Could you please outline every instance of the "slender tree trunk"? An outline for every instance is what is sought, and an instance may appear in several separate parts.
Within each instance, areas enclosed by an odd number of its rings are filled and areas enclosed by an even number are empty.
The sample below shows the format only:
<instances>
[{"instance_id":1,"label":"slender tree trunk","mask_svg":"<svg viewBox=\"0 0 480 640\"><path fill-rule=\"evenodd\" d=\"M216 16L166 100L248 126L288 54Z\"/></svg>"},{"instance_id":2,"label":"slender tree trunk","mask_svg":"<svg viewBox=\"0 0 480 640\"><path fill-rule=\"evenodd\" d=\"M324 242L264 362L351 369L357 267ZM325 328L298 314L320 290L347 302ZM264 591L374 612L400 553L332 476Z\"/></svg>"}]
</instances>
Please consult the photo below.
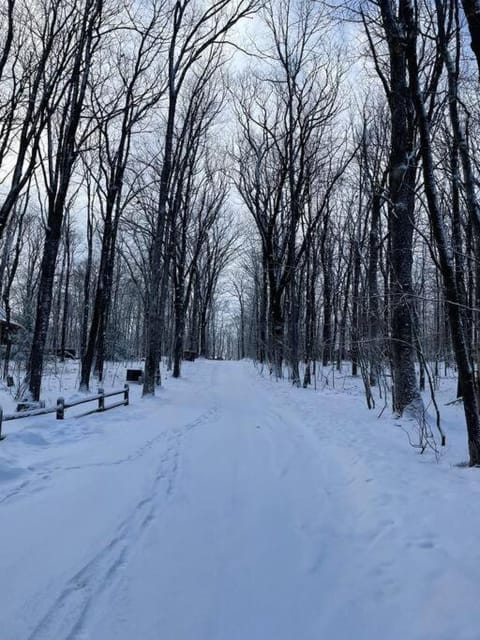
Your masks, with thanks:
<instances>
[{"instance_id":1,"label":"slender tree trunk","mask_svg":"<svg viewBox=\"0 0 480 640\"><path fill-rule=\"evenodd\" d=\"M183 268L177 269L174 265L174 269L177 273L175 277L174 295L173 308L174 306L173 339L173 370L172 377L179 378L181 374L181 364L183 356L183 351L185 328L184 280Z\"/></svg>"},{"instance_id":2,"label":"slender tree trunk","mask_svg":"<svg viewBox=\"0 0 480 640\"><path fill-rule=\"evenodd\" d=\"M258 332L259 338L258 361L263 364L266 360L267 352L266 353L268 336L267 326L268 320L267 321L268 298L268 286L267 267L265 257L263 257L262 262L260 276L260 282L259 293L260 297L259 310L259 318L258 320L259 328Z\"/></svg>"},{"instance_id":3,"label":"slender tree trunk","mask_svg":"<svg viewBox=\"0 0 480 640\"><path fill-rule=\"evenodd\" d=\"M327 367L332 355L332 287L331 278L330 259L328 256L324 262L323 276L324 274L323 299L323 320L322 343L322 366Z\"/></svg>"},{"instance_id":4,"label":"slender tree trunk","mask_svg":"<svg viewBox=\"0 0 480 640\"><path fill-rule=\"evenodd\" d=\"M161 170L156 229L150 252L150 266L149 281L147 289L145 314L146 322L146 335L147 341L143 395L154 395L156 384L160 382L159 373L159 366L160 362L163 303L163 291L159 286L159 278L165 279L166 274L161 275L162 259L167 211L167 203L170 178L172 170L172 160L174 137L174 126L176 111L177 98L174 88L174 80L173 75L170 80L168 117L165 138L163 165ZM166 264L164 271L169 269ZM172 68L169 74L173 74Z\"/></svg>"},{"instance_id":5,"label":"slender tree trunk","mask_svg":"<svg viewBox=\"0 0 480 640\"><path fill-rule=\"evenodd\" d=\"M290 375L291 381L294 386L300 386L299 355L298 320L299 310L299 303L297 285L297 280L293 274L290 282L289 289L289 305L290 309L289 314L289 348L290 370Z\"/></svg>"},{"instance_id":6,"label":"slender tree trunk","mask_svg":"<svg viewBox=\"0 0 480 640\"><path fill-rule=\"evenodd\" d=\"M80 339L80 356L81 360L80 383L80 390L84 391L88 391L91 366L89 359L87 359L88 331L88 325L90 313L90 297L93 248L93 227L91 217L89 212L87 224L87 258L83 286L83 306L82 321Z\"/></svg>"},{"instance_id":7,"label":"slender tree trunk","mask_svg":"<svg viewBox=\"0 0 480 640\"><path fill-rule=\"evenodd\" d=\"M71 267L70 231L70 229L66 227L65 236L65 251L66 261L65 282L63 300L63 309L61 330L60 353L60 358L63 363L65 359L66 343L68 322L69 318L70 287Z\"/></svg>"},{"instance_id":8,"label":"slender tree trunk","mask_svg":"<svg viewBox=\"0 0 480 640\"><path fill-rule=\"evenodd\" d=\"M359 324L359 302L360 292L361 258L359 243L356 238L352 243L353 267L352 299L351 342L352 376L358 376L358 368L360 351L359 344L360 339Z\"/></svg>"},{"instance_id":9,"label":"slender tree trunk","mask_svg":"<svg viewBox=\"0 0 480 640\"><path fill-rule=\"evenodd\" d=\"M367 274L368 300L368 325L370 384L372 386L376 385L378 376L379 362L381 355L379 342L380 332L380 311L378 281L377 279L379 258L380 234L381 200L381 193L379 189L375 189L372 199L372 204L369 237L368 269Z\"/></svg>"}]
</instances>

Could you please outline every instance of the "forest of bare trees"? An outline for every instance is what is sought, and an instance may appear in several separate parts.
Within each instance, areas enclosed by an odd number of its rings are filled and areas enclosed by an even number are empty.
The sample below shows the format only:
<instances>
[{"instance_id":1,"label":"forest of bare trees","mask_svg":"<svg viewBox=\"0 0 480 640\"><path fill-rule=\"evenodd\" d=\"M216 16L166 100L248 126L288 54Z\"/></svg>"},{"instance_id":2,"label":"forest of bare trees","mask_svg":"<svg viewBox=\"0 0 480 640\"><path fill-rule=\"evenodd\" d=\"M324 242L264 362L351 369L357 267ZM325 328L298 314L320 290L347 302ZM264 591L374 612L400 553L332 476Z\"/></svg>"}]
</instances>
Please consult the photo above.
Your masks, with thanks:
<instances>
[{"instance_id":1,"label":"forest of bare trees","mask_svg":"<svg viewBox=\"0 0 480 640\"><path fill-rule=\"evenodd\" d=\"M341 369L361 378L369 409L381 400L395 412L425 420L425 393L434 396L436 380L447 368L457 373L459 402L463 402L471 467L480 464L480 249L479 152L480 3L475 0L360 0L336 3L313 0L35 0L4 0L1 6L0 65L0 293L2 311L2 377L15 377L18 395L39 400L45 363L72 356L78 359L80 391L102 381L107 361L144 362L143 395L154 395L164 358L174 377L180 377L185 352L211 358L251 358L276 378L287 377L294 386L313 386ZM432 426L426 425L422 437L428 440Z\"/></svg>"}]
</instances>

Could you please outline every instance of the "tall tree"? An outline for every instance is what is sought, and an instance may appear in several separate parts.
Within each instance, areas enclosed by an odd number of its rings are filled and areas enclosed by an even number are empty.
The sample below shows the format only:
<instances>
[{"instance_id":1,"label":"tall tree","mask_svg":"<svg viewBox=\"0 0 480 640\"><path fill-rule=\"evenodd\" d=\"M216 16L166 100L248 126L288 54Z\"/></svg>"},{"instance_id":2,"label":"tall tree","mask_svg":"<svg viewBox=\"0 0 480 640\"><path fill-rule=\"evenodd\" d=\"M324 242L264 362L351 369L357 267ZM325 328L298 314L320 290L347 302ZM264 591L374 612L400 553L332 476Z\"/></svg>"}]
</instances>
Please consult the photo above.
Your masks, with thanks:
<instances>
[{"instance_id":1,"label":"tall tree","mask_svg":"<svg viewBox=\"0 0 480 640\"><path fill-rule=\"evenodd\" d=\"M421 85L417 49L417 37L419 26L417 13L411 0L401 0L405 24L405 50L407 58L411 92L418 122L425 194L427 199L429 216L435 241L445 293L453 345L461 385L468 436L468 444L470 459L470 466L480 466L480 409L476 386L470 359L462 311L462 299L459 293L454 263L445 228L443 214L440 207L435 175L435 167L430 123Z\"/></svg>"},{"instance_id":2,"label":"tall tree","mask_svg":"<svg viewBox=\"0 0 480 640\"><path fill-rule=\"evenodd\" d=\"M412 283L413 248L413 234L415 226L416 148L415 112L409 86L406 52L404 3L393 0L378 0L378 4L384 36L388 46L388 70L386 74L381 66L367 20L363 18L375 63L389 103L391 124L390 161L388 188L389 208L389 240L391 344L394 389L393 394L393 409L401 414L407 407L412 406L420 400L415 371L414 329L414 295Z\"/></svg>"},{"instance_id":3,"label":"tall tree","mask_svg":"<svg viewBox=\"0 0 480 640\"><path fill-rule=\"evenodd\" d=\"M57 89L63 95L60 103L47 124L47 147L42 156L42 169L46 192L46 210L45 233L35 324L27 372L30 396L37 401L40 395L44 353L50 316L55 269L66 205L73 171L84 139L87 134L82 119L93 56L100 44L104 5L103 0L85 0L81 5L72 10L72 40L64 45L70 49L71 64L66 85Z\"/></svg>"},{"instance_id":4,"label":"tall tree","mask_svg":"<svg viewBox=\"0 0 480 640\"><path fill-rule=\"evenodd\" d=\"M145 11L129 16L131 20L113 33L113 41L104 55L111 57L117 52L110 65L110 74L105 78L105 62L97 71L99 78L94 82L92 91L94 116L97 126L96 152L90 170L98 192L103 224L101 254L91 321L87 344L82 356L80 387L83 391L88 389L94 357L96 356L96 369L101 381L105 354L105 337L108 324L119 223L125 205L124 190L125 177L135 136L141 132L152 109L159 101L165 89L157 82L163 67L164 26L165 20L163 2L153 2L150 8L150 15L145 16ZM130 38L130 46L126 52L118 46L127 33Z\"/></svg>"},{"instance_id":5,"label":"tall tree","mask_svg":"<svg viewBox=\"0 0 480 640\"><path fill-rule=\"evenodd\" d=\"M254 0L216 0L199 9L192 0L176 0L171 15L170 32L167 57L167 90L166 121L163 139L163 154L158 197L155 228L149 252L149 276L147 287L145 315L146 323L146 356L143 395L153 395L158 378L161 345L163 301L160 286L167 217L175 212L167 207L169 197L175 142L175 128L180 92L190 74L205 56L209 59L208 54L211 49L221 47L231 29L242 19L254 12L258 3Z\"/></svg>"}]
</instances>

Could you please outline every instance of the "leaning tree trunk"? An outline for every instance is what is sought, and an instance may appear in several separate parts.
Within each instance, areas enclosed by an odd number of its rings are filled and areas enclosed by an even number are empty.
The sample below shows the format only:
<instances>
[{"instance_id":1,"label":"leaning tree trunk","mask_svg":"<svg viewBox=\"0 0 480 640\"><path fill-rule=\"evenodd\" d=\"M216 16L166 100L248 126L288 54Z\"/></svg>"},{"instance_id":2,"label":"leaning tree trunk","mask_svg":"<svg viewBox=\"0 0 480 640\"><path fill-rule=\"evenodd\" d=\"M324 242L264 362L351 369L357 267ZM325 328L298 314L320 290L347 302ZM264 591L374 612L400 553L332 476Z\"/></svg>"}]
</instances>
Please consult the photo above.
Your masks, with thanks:
<instances>
[{"instance_id":1,"label":"leaning tree trunk","mask_svg":"<svg viewBox=\"0 0 480 640\"><path fill-rule=\"evenodd\" d=\"M405 10L409 32L408 43L408 60L411 89L419 128L425 193L427 200L429 217L436 245L445 294L453 347L463 394L464 409L468 436L469 460L470 466L480 466L480 410L473 370L470 361L462 314L461 299L457 286L457 279L440 207L435 179L433 153L431 139L430 125L426 111L420 86L416 47L416 26L413 9L409 0L405 0Z\"/></svg>"}]
</instances>

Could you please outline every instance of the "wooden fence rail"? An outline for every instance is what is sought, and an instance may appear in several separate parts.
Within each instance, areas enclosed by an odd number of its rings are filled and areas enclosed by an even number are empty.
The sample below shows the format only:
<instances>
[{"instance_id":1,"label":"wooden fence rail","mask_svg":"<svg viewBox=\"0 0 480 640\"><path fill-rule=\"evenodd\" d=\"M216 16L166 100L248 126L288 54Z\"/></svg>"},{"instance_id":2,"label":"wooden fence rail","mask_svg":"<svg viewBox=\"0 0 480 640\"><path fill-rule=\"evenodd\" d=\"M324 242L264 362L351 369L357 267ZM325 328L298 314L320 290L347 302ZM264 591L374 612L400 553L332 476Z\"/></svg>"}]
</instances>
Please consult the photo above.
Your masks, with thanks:
<instances>
[{"instance_id":1,"label":"wooden fence rail","mask_svg":"<svg viewBox=\"0 0 480 640\"><path fill-rule=\"evenodd\" d=\"M3 414L3 410L0 406L0 440L3 440L6 436L2 434L2 424L7 421L49 414L56 413L56 419L63 420L65 415L65 410L83 404L91 402L98 401L97 407L74 417L81 417L95 413L102 412L121 406L127 406L129 403L129 385L125 384L123 389L106 393L101 387L96 395L66 403L63 397L58 397L56 406L24 411L13 414ZM104 399L120 395L124 396L122 400L106 406Z\"/></svg>"}]
</instances>

